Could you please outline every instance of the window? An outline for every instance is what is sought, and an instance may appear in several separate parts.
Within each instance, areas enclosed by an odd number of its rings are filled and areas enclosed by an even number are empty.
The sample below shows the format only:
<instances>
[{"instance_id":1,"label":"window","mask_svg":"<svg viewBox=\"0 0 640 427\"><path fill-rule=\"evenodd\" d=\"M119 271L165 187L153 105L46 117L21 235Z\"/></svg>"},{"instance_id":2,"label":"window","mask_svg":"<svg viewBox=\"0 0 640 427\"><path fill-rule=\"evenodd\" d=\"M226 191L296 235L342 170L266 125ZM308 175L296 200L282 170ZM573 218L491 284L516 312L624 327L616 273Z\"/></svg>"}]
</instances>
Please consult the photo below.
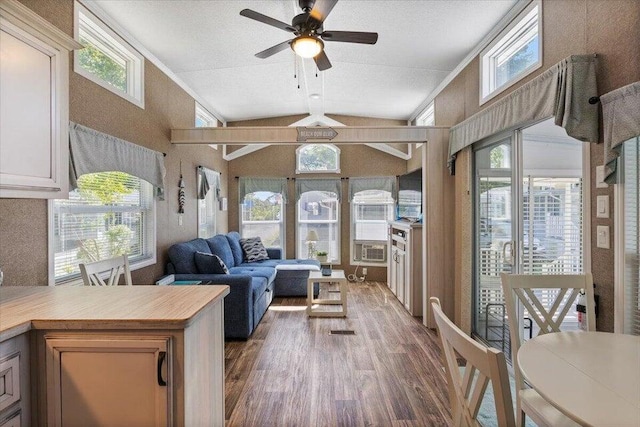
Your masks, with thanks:
<instances>
[{"instance_id":1,"label":"window","mask_svg":"<svg viewBox=\"0 0 640 427\"><path fill-rule=\"evenodd\" d=\"M519 18L510 25L481 53L480 74L480 94L481 104L492 98L542 65L542 40L541 5L540 1L535 1L523 11Z\"/></svg>"},{"instance_id":2,"label":"window","mask_svg":"<svg viewBox=\"0 0 640 427\"><path fill-rule=\"evenodd\" d=\"M386 250L383 246L386 246L388 230L388 221L393 220L394 200L390 192L381 190L364 190L356 193L353 197L351 204L352 213L351 218L351 236L352 240L351 245L352 250L351 257L351 261L360 262L386 263L386 258L384 254ZM368 248L375 249L381 249L376 253L377 257L372 257L362 251Z\"/></svg>"},{"instance_id":3,"label":"window","mask_svg":"<svg viewBox=\"0 0 640 427\"><path fill-rule=\"evenodd\" d=\"M640 138L633 138L623 144L623 157L617 161L622 164L620 192L622 196L620 226L619 232L622 236L617 252L621 253L620 260L621 274L619 274L624 289L623 298L623 324L622 333L640 335L640 214L638 208L640 200Z\"/></svg>"},{"instance_id":4,"label":"window","mask_svg":"<svg viewBox=\"0 0 640 427\"><path fill-rule=\"evenodd\" d=\"M418 116L416 120L416 126L435 126L435 110L434 101L433 100L420 116Z\"/></svg>"},{"instance_id":5,"label":"window","mask_svg":"<svg viewBox=\"0 0 640 427\"><path fill-rule=\"evenodd\" d=\"M214 116L197 102L195 102L195 127L218 127L218 122L215 116ZM209 144L210 147L216 149L218 148L217 144Z\"/></svg>"},{"instance_id":6,"label":"window","mask_svg":"<svg viewBox=\"0 0 640 427\"><path fill-rule=\"evenodd\" d=\"M240 233L242 237L260 237L265 247L284 249L284 232L285 228L284 217L284 202L282 194L268 191L257 191L245 195L241 205Z\"/></svg>"},{"instance_id":7,"label":"window","mask_svg":"<svg viewBox=\"0 0 640 427\"><path fill-rule=\"evenodd\" d=\"M198 238L210 238L216 234L216 214L218 209L219 197L219 186L220 174L210 169L199 166L197 176L198 198Z\"/></svg>"},{"instance_id":8,"label":"window","mask_svg":"<svg viewBox=\"0 0 640 427\"><path fill-rule=\"evenodd\" d=\"M78 180L78 188L69 193L69 200L52 200L49 210L50 214L51 258L50 263L53 267L52 278L56 284L80 278L79 264L127 254L132 268L138 268L155 263L155 205L152 185L134 176L121 172L102 172L82 175Z\"/></svg>"},{"instance_id":9,"label":"window","mask_svg":"<svg viewBox=\"0 0 640 427\"><path fill-rule=\"evenodd\" d=\"M214 116L197 102L195 104L195 127L217 127L218 123L216 117Z\"/></svg>"},{"instance_id":10,"label":"window","mask_svg":"<svg viewBox=\"0 0 640 427\"><path fill-rule=\"evenodd\" d=\"M305 144L296 150L297 165L296 169L296 173L340 173L340 150L336 146L329 144Z\"/></svg>"},{"instance_id":11,"label":"window","mask_svg":"<svg viewBox=\"0 0 640 427\"><path fill-rule=\"evenodd\" d=\"M340 242L339 201L338 196L335 192L325 191L308 191L301 194L297 206L297 244L296 253L298 258L309 258L309 245L306 238L311 230L316 231L319 239L316 243L315 248L316 251L324 251L328 253L328 261L334 263L340 263Z\"/></svg>"},{"instance_id":12,"label":"window","mask_svg":"<svg viewBox=\"0 0 640 427\"><path fill-rule=\"evenodd\" d=\"M144 108L144 58L123 39L114 32L87 9L79 3L75 2L75 37L85 48L74 52L74 71L99 85L128 100L141 108Z\"/></svg>"}]
</instances>

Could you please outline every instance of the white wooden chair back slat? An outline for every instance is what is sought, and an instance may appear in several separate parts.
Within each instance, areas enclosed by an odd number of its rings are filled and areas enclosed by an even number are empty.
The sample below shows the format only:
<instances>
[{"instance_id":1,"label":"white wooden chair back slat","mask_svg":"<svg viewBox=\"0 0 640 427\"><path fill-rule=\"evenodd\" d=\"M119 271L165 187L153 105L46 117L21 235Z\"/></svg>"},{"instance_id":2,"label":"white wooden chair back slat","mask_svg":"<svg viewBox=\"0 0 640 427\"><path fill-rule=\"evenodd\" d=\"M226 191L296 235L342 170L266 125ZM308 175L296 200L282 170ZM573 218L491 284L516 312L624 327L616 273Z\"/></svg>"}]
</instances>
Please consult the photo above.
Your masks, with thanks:
<instances>
[{"instance_id":1,"label":"white wooden chair back slat","mask_svg":"<svg viewBox=\"0 0 640 427\"><path fill-rule=\"evenodd\" d=\"M476 427L481 426L477 420L478 413L489 382L492 384L496 409L496 417L499 427L515 426L515 421L509 383L509 377L504 354L496 349L486 347L473 340L448 319L441 309L439 300L433 296L430 300L441 340L446 370L453 401L451 401L453 425L459 427ZM463 376L458 366L456 352L467 361Z\"/></svg>"},{"instance_id":2,"label":"white wooden chair back slat","mask_svg":"<svg viewBox=\"0 0 640 427\"><path fill-rule=\"evenodd\" d=\"M86 286L118 286L121 275L124 274L125 278L125 284L131 286L132 284L131 275L127 256L123 255L115 258L88 263L80 263L81 275ZM106 276L108 281L103 280Z\"/></svg>"},{"instance_id":3,"label":"white wooden chair back slat","mask_svg":"<svg viewBox=\"0 0 640 427\"><path fill-rule=\"evenodd\" d=\"M520 391L526 389L525 383L517 361L517 355L523 339L517 302L520 302L527 311L528 315L539 328L537 335L560 332L562 324L575 304L581 290L585 290L587 327L588 331L595 331L595 301L592 275L588 273L577 275L519 275L502 273L501 278L510 331L512 360L515 377L517 400L517 419L519 427L524 421L524 415L520 398ZM544 291L548 310L534 290ZM558 290L553 300L548 300L552 294L551 290ZM539 423L550 425L542 420L533 420Z\"/></svg>"}]
</instances>

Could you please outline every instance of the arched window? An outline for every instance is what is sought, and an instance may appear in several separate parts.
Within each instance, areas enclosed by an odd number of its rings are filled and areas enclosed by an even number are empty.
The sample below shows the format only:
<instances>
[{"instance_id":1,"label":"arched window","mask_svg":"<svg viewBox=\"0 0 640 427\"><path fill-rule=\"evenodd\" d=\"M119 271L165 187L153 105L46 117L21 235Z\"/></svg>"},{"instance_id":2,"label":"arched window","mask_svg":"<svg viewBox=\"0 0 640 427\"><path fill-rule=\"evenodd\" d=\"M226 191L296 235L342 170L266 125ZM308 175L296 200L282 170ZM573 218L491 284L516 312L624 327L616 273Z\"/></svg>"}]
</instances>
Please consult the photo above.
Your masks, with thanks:
<instances>
[{"instance_id":1,"label":"arched window","mask_svg":"<svg viewBox=\"0 0 640 427\"><path fill-rule=\"evenodd\" d=\"M331 144L306 144L299 147L296 151L296 173L340 173L340 152L339 148Z\"/></svg>"}]
</instances>

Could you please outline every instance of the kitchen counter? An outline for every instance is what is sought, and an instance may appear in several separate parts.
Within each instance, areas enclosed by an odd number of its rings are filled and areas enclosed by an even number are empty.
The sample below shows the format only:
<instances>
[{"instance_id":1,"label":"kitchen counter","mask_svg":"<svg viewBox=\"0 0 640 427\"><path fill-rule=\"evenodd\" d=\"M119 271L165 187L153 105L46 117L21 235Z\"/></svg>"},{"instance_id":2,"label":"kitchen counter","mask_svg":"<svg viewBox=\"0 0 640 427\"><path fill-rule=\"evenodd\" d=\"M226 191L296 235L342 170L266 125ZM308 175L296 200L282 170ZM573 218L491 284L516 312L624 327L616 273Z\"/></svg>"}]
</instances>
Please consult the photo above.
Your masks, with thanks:
<instances>
[{"instance_id":1,"label":"kitchen counter","mask_svg":"<svg viewBox=\"0 0 640 427\"><path fill-rule=\"evenodd\" d=\"M32 329L120 329L124 328L147 329L184 329L195 319L200 311L210 303L220 300L229 293L229 286L152 286L87 287L83 286L55 287L0 287L0 342L4 341Z\"/></svg>"}]
</instances>

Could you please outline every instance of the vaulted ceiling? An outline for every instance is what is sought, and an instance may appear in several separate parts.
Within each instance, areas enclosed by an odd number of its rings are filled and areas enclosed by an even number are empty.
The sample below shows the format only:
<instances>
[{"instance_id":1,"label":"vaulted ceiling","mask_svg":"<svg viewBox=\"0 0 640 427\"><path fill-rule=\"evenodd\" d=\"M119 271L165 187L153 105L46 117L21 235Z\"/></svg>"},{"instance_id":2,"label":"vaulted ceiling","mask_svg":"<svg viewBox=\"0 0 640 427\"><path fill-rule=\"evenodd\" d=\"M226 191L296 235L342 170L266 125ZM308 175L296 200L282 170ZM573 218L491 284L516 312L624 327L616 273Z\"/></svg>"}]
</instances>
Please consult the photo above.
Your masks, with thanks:
<instances>
[{"instance_id":1,"label":"vaulted ceiling","mask_svg":"<svg viewBox=\"0 0 640 427\"><path fill-rule=\"evenodd\" d=\"M240 10L248 8L287 23L301 11L296 0L234 0L196 1L84 0L90 6L96 6L136 39L181 79L226 121L300 114L334 114L397 119L409 119L443 80L496 25L518 0L389 0L340 0L324 23L325 30L371 31L379 34L377 45L325 42L325 50L333 65L329 70L317 73L314 61L298 59L298 79L294 78L294 53L287 49L267 59L258 59L253 54L291 38L291 33L239 16Z\"/></svg>"}]
</instances>

